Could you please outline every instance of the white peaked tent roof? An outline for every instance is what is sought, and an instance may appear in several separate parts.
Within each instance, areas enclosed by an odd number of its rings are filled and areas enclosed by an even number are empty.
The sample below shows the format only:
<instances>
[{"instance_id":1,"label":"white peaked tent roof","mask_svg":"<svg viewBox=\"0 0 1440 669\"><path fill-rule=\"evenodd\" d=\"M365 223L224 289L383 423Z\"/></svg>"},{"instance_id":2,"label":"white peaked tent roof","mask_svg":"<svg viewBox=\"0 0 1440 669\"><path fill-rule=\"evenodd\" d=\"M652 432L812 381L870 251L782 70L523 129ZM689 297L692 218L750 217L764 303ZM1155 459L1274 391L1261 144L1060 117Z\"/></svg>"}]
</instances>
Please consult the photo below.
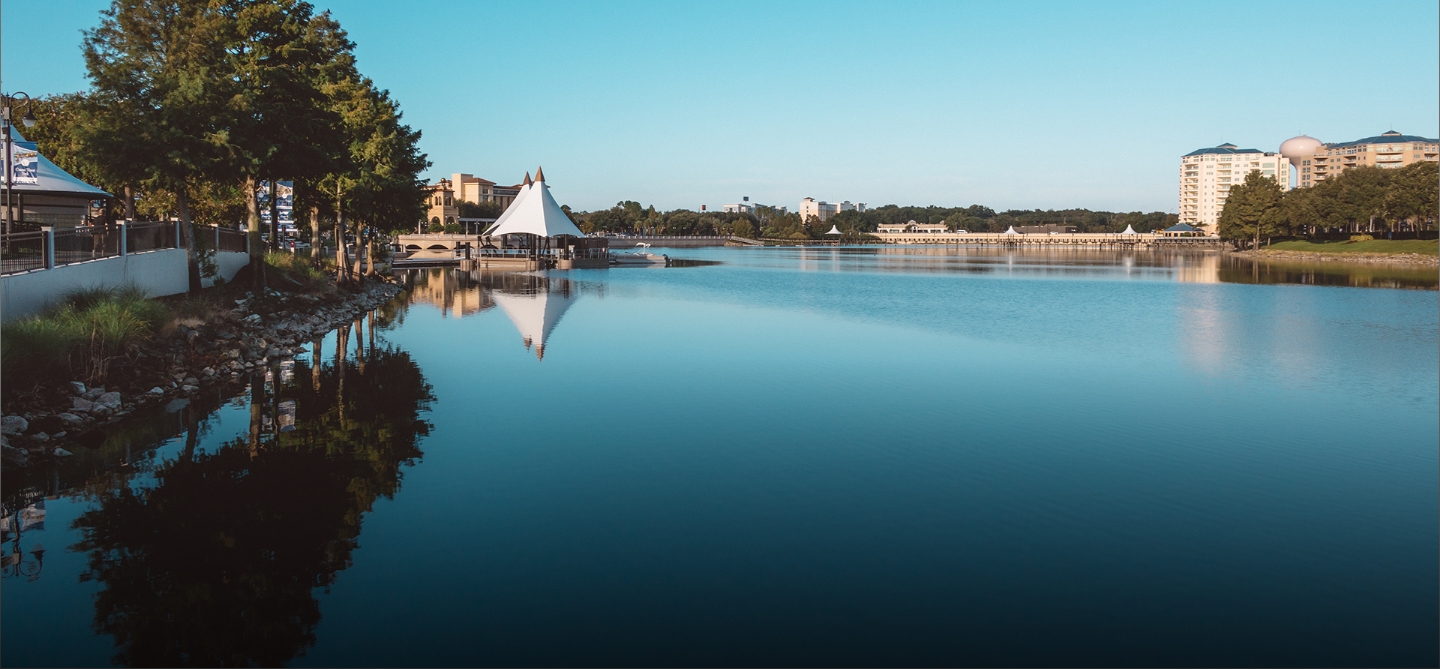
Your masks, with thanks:
<instances>
[{"instance_id":1,"label":"white peaked tent roof","mask_svg":"<svg viewBox=\"0 0 1440 669\"><path fill-rule=\"evenodd\" d=\"M535 347L537 358L543 359L545 343L549 335L566 311L577 298L573 295L547 291L530 294L517 294L501 292L497 290L491 296L511 320L521 335L526 348Z\"/></svg>"},{"instance_id":2,"label":"white peaked tent roof","mask_svg":"<svg viewBox=\"0 0 1440 669\"><path fill-rule=\"evenodd\" d=\"M838 226L832 224L832 229L824 234L831 235L842 235L843 233L838 230Z\"/></svg>"},{"instance_id":3,"label":"white peaked tent roof","mask_svg":"<svg viewBox=\"0 0 1440 669\"><path fill-rule=\"evenodd\" d=\"M1017 232L1012 225L1002 234L1009 235L1018 235L1021 234Z\"/></svg>"},{"instance_id":4,"label":"white peaked tent roof","mask_svg":"<svg viewBox=\"0 0 1440 669\"><path fill-rule=\"evenodd\" d=\"M85 197L95 199L111 197L109 193L86 183L60 168L43 155L37 152L36 167L37 184L12 183L13 188L20 193L39 193ZM19 161L22 151L28 151L17 144L11 147L12 155ZM20 135L18 128L12 127L12 138L14 142L25 142L24 137Z\"/></svg>"},{"instance_id":5,"label":"white peaked tent roof","mask_svg":"<svg viewBox=\"0 0 1440 669\"><path fill-rule=\"evenodd\" d=\"M492 235L517 234L529 234L545 237L566 235L581 237L586 236L567 216L549 192L549 188L544 182L543 170L537 170L535 182L522 187L515 199L496 221L487 234Z\"/></svg>"},{"instance_id":6,"label":"white peaked tent roof","mask_svg":"<svg viewBox=\"0 0 1440 669\"><path fill-rule=\"evenodd\" d=\"M1135 235L1139 233L1133 230L1133 226L1127 224L1127 228L1119 234Z\"/></svg>"}]
</instances>

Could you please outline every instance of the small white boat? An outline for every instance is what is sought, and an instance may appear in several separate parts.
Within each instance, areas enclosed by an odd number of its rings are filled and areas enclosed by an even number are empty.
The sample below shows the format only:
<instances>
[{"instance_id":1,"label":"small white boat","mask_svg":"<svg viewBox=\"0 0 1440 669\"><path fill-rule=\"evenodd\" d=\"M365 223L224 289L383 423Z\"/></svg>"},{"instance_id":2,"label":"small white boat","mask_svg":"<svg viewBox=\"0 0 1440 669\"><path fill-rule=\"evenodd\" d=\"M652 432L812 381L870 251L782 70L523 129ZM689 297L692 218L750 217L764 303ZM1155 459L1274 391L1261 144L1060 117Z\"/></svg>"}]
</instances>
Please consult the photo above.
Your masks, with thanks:
<instances>
[{"instance_id":1,"label":"small white boat","mask_svg":"<svg viewBox=\"0 0 1440 669\"><path fill-rule=\"evenodd\" d=\"M657 254L645 252L638 252L616 253L610 253L610 265L653 265L658 264L668 266L670 262L668 255Z\"/></svg>"}]
</instances>

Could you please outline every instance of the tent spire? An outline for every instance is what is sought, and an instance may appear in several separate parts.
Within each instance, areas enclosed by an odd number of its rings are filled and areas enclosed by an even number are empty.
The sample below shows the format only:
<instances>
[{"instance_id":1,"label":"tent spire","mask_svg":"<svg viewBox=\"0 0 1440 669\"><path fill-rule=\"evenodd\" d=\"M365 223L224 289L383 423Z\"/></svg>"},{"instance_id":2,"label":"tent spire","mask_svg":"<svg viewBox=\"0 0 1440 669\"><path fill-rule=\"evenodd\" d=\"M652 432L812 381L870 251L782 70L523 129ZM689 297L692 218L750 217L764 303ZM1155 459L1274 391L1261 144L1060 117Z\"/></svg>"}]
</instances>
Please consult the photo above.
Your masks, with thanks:
<instances>
[{"instance_id":1,"label":"tent spire","mask_svg":"<svg viewBox=\"0 0 1440 669\"><path fill-rule=\"evenodd\" d=\"M534 181L537 182L544 182L543 168L538 166L537 169Z\"/></svg>"},{"instance_id":2,"label":"tent spire","mask_svg":"<svg viewBox=\"0 0 1440 669\"><path fill-rule=\"evenodd\" d=\"M529 172L527 171L524 178L522 185L527 186L532 184L532 181Z\"/></svg>"}]
</instances>

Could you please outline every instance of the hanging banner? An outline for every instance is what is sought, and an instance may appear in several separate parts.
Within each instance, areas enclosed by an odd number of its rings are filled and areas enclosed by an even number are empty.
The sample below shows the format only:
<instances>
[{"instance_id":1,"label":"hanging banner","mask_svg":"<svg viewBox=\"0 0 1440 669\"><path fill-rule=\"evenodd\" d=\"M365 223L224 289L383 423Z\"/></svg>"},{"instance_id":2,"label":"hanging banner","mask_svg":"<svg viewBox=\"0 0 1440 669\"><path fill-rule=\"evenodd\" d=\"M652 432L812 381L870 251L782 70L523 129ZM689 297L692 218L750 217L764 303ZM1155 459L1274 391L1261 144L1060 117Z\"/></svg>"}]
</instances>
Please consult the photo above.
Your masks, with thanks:
<instances>
[{"instance_id":1,"label":"hanging banner","mask_svg":"<svg viewBox=\"0 0 1440 669\"><path fill-rule=\"evenodd\" d=\"M38 184L38 151L34 142L26 142L16 141L11 143L10 152L13 158L13 165L6 165L10 172L13 184L19 184L34 185Z\"/></svg>"}]
</instances>

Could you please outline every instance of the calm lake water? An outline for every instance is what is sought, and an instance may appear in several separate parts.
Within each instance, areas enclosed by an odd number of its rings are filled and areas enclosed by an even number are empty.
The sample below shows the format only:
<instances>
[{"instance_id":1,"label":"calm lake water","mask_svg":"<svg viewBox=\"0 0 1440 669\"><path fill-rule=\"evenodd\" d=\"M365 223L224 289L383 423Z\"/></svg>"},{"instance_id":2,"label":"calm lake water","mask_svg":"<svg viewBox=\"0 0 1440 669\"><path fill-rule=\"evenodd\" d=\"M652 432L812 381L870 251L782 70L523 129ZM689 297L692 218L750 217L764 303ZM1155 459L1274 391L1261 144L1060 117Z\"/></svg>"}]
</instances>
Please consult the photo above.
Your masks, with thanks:
<instances>
[{"instance_id":1,"label":"calm lake water","mask_svg":"<svg viewBox=\"0 0 1440 669\"><path fill-rule=\"evenodd\" d=\"M3 665L1112 665L1434 666L1439 662L1440 322L1434 270L1286 266L1190 255L888 248L669 249L672 257L721 263L524 275L411 270L401 299L254 381L242 396L206 396L137 421L53 469L5 475L7 571L3 586Z\"/></svg>"}]
</instances>

